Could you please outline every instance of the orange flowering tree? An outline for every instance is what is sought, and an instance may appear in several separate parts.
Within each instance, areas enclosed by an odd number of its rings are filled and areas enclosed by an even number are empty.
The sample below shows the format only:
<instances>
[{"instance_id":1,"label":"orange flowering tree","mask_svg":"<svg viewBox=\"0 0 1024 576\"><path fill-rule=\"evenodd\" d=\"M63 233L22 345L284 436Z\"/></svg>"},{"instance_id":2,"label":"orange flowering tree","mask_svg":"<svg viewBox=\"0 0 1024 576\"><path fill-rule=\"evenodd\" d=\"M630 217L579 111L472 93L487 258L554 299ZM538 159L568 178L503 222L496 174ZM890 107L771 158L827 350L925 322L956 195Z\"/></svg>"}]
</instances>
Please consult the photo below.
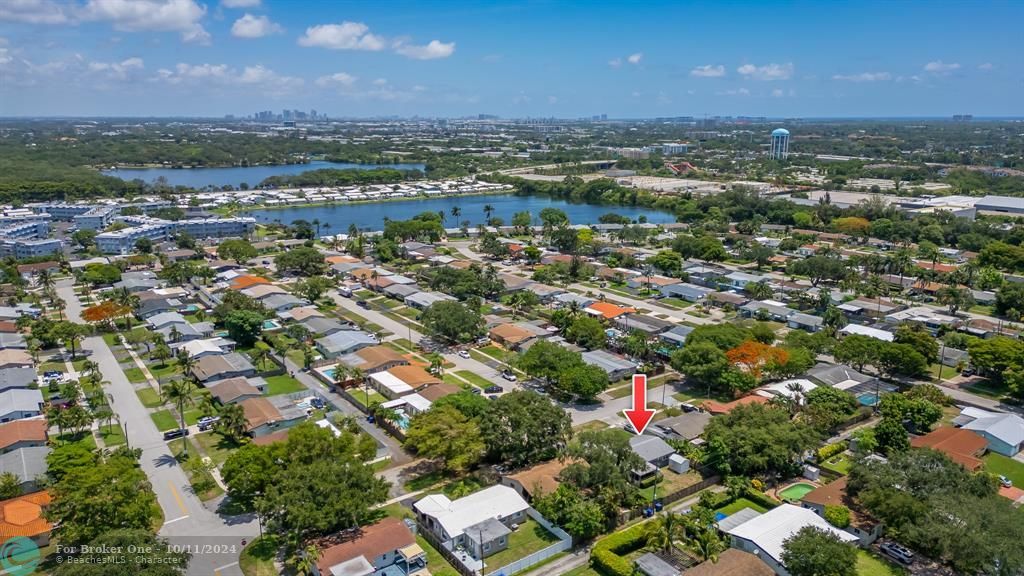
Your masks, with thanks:
<instances>
[{"instance_id":1,"label":"orange flowering tree","mask_svg":"<svg viewBox=\"0 0 1024 576\"><path fill-rule=\"evenodd\" d=\"M788 353L783 349L764 344L755 340L748 340L727 351L726 356L730 363L747 372L759 380L765 367L771 365L778 365L785 364L788 359Z\"/></svg>"},{"instance_id":2,"label":"orange flowering tree","mask_svg":"<svg viewBox=\"0 0 1024 576\"><path fill-rule=\"evenodd\" d=\"M87 321L96 323L103 322L109 322L114 319L122 317L131 312L131 308L111 300L85 309L82 313L82 318Z\"/></svg>"}]
</instances>

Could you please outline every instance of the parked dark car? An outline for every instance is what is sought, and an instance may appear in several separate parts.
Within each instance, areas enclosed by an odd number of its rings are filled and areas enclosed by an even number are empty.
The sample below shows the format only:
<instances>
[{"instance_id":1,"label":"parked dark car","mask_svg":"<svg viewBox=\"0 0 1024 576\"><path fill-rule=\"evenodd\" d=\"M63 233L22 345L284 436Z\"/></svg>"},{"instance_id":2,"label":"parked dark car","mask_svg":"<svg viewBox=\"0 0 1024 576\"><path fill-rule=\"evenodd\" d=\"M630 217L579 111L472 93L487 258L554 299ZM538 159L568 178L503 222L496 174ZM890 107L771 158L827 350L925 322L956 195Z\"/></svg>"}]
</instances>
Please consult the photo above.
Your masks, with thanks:
<instances>
[{"instance_id":1,"label":"parked dark car","mask_svg":"<svg viewBox=\"0 0 1024 576\"><path fill-rule=\"evenodd\" d=\"M179 428L179 429L170 430L163 433L163 440L171 440L185 436L188 436L189 432L188 429Z\"/></svg>"},{"instance_id":2,"label":"parked dark car","mask_svg":"<svg viewBox=\"0 0 1024 576\"><path fill-rule=\"evenodd\" d=\"M356 305L364 309L369 309L370 307L369 303L363 300L359 300Z\"/></svg>"},{"instance_id":3,"label":"parked dark car","mask_svg":"<svg viewBox=\"0 0 1024 576\"><path fill-rule=\"evenodd\" d=\"M315 397L310 400L310 405L315 409L323 409L326 404L320 397Z\"/></svg>"},{"instance_id":4,"label":"parked dark car","mask_svg":"<svg viewBox=\"0 0 1024 576\"><path fill-rule=\"evenodd\" d=\"M504 391L502 386L497 385L493 385L484 389L484 392L488 394L495 394L500 393Z\"/></svg>"}]
</instances>

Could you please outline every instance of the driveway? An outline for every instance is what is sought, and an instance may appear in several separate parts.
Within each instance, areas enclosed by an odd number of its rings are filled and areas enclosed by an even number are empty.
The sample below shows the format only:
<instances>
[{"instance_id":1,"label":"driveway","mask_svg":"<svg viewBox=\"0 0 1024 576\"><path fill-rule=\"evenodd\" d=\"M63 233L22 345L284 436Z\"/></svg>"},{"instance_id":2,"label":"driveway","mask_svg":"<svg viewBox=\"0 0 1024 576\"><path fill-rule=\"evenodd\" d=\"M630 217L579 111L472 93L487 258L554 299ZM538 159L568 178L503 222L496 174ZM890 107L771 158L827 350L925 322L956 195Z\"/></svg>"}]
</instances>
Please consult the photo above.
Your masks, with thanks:
<instances>
[{"instance_id":1,"label":"driveway","mask_svg":"<svg viewBox=\"0 0 1024 576\"><path fill-rule=\"evenodd\" d=\"M149 479L163 513L165 521L159 532L160 536L169 538L173 544L190 547L194 554L188 573L195 576L234 576L243 574L237 564L243 538L249 541L260 533L255 517L221 515L209 508L193 493L185 473L176 460L135 392L134 387L121 370L117 359L100 336L85 338L81 349L99 365L103 378L110 383L105 389L111 397L111 406L127 430L128 443L132 449L141 449L140 466ZM65 312L70 320L81 323L81 307L69 280L59 282L56 288L59 295L68 304ZM193 546L221 547L219 551L198 549Z\"/></svg>"}]
</instances>

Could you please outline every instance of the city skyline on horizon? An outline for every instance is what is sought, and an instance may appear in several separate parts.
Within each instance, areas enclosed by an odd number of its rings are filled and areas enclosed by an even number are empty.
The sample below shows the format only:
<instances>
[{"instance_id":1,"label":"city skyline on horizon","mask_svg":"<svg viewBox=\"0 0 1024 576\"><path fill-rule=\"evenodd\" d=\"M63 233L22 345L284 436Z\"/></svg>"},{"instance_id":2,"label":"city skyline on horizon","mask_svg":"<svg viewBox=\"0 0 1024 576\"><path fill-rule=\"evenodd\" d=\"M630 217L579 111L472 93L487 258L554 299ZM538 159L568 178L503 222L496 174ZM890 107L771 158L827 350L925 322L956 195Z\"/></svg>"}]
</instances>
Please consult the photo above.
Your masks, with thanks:
<instances>
[{"instance_id":1,"label":"city skyline on horizon","mask_svg":"<svg viewBox=\"0 0 1024 576\"><path fill-rule=\"evenodd\" d=\"M976 16L976 5L956 3L848 4L832 6L827 19L816 15L813 4L801 2L777 6L754 3L676 5L654 2L627 10L608 2L581 7L559 2L497 3L467 6L459 2L328 5L270 0L219 0L205 4L195 0L74 0L24 0L0 7L0 114L6 117L212 118L249 115L258 110L315 109L333 118L413 117L458 118L484 114L507 118L579 119L604 114L611 119L735 116L814 119L944 118L967 113L978 119L1016 118L1024 86L1024 68L1005 48L1019 42L1011 30L971 28L960 31L958 43L933 33L935 26ZM989 18L1010 21L1024 17L1024 6L994 3L986 7Z\"/></svg>"}]
</instances>

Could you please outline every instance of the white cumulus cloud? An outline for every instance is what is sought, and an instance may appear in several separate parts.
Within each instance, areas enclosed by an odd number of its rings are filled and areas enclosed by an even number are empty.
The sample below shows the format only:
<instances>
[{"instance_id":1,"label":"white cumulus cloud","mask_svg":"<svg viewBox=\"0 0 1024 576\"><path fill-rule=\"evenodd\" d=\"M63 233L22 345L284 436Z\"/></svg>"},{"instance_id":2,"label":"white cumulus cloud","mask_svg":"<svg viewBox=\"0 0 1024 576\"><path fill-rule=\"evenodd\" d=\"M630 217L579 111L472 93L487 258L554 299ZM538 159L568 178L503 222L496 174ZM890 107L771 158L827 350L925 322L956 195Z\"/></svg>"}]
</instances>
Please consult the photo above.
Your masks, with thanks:
<instances>
[{"instance_id":1,"label":"white cumulus cloud","mask_svg":"<svg viewBox=\"0 0 1024 576\"><path fill-rule=\"evenodd\" d=\"M947 74L959 69L961 67L959 63L946 63L940 60L929 62L924 66L924 71L935 74Z\"/></svg>"},{"instance_id":2,"label":"white cumulus cloud","mask_svg":"<svg viewBox=\"0 0 1024 576\"><path fill-rule=\"evenodd\" d=\"M864 73L844 75L838 74L832 77L833 80L854 82L859 83L868 82L887 81L892 78L891 74L887 72L862 72Z\"/></svg>"},{"instance_id":3,"label":"white cumulus cloud","mask_svg":"<svg viewBox=\"0 0 1024 576\"><path fill-rule=\"evenodd\" d=\"M221 5L226 8L247 8L259 6L261 4L261 0L221 0Z\"/></svg>"},{"instance_id":4,"label":"white cumulus cloud","mask_svg":"<svg viewBox=\"0 0 1024 576\"><path fill-rule=\"evenodd\" d=\"M696 77L722 77L726 74L724 65L713 65L709 64L696 67L690 71L690 75Z\"/></svg>"},{"instance_id":5,"label":"white cumulus cloud","mask_svg":"<svg viewBox=\"0 0 1024 576\"><path fill-rule=\"evenodd\" d=\"M0 21L9 21L33 24L61 24L70 20L66 4L48 0L4 0L0 5Z\"/></svg>"},{"instance_id":6,"label":"white cumulus cloud","mask_svg":"<svg viewBox=\"0 0 1024 576\"><path fill-rule=\"evenodd\" d=\"M987 71L994 69L994 65L991 63L983 63L978 66L979 71L980 70Z\"/></svg>"},{"instance_id":7,"label":"white cumulus cloud","mask_svg":"<svg viewBox=\"0 0 1024 576\"><path fill-rule=\"evenodd\" d=\"M394 52L412 59L425 60L447 58L453 54L455 50L455 42L444 43L437 40L433 40L425 45L419 45L407 44L402 41L395 42L394 47Z\"/></svg>"},{"instance_id":8,"label":"white cumulus cloud","mask_svg":"<svg viewBox=\"0 0 1024 576\"><path fill-rule=\"evenodd\" d=\"M345 21L339 24L328 24L313 26L306 29L305 33L298 41L299 45L307 47L318 47L335 50L355 50L378 51L382 50L387 46L383 38L370 33L367 25L363 23Z\"/></svg>"},{"instance_id":9,"label":"white cumulus cloud","mask_svg":"<svg viewBox=\"0 0 1024 576\"><path fill-rule=\"evenodd\" d=\"M608 65L613 68L617 68L621 67L622 63L622 59L620 58L615 58L613 59L608 61Z\"/></svg>"},{"instance_id":10,"label":"white cumulus cloud","mask_svg":"<svg viewBox=\"0 0 1024 576\"><path fill-rule=\"evenodd\" d=\"M640 63L643 57L643 53L638 52L630 55L627 57L627 61L631 64L635 65Z\"/></svg>"},{"instance_id":11,"label":"white cumulus cloud","mask_svg":"<svg viewBox=\"0 0 1024 576\"><path fill-rule=\"evenodd\" d=\"M135 73L144 70L144 63L142 59L137 57L132 57L119 62L89 62L88 67L89 71L96 73L102 73L108 78L114 80L127 80Z\"/></svg>"},{"instance_id":12,"label":"white cumulus cloud","mask_svg":"<svg viewBox=\"0 0 1024 576\"><path fill-rule=\"evenodd\" d=\"M273 22L266 15L257 16L247 13L233 23L231 30L231 34L236 37L243 38L259 38L273 34L282 32L283 30L281 26Z\"/></svg>"},{"instance_id":13,"label":"white cumulus cloud","mask_svg":"<svg viewBox=\"0 0 1024 576\"><path fill-rule=\"evenodd\" d=\"M90 0L80 11L80 18L85 21L97 21L110 22L116 30L135 32L146 31L178 31L185 42L209 43L210 36L200 22L206 13L206 7L192 0Z\"/></svg>"},{"instance_id":14,"label":"white cumulus cloud","mask_svg":"<svg viewBox=\"0 0 1024 576\"><path fill-rule=\"evenodd\" d=\"M739 67L736 71L743 76L756 80L768 81L787 80L791 78L794 72L794 65L790 63L781 64L771 63L763 66L758 66L751 64L746 64Z\"/></svg>"},{"instance_id":15,"label":"white cumulus cloud","mask_svg":"<svg viewBox=\"0 0 1024 576\"><path fill-rule=\"evenodd\" d=\"M215 86L223 88L250 89L255 85L263 93L274 97L297 92L304 84L303 79L280 74L262 65L245 66L240 71L225 64L198 64L178 63L174 69L159 69L154 80L174 85L193 85L206 87Z\"/></svg>"},{"instance_id":16,"label":"white cumulus cloud","mask_svg":"<svg viewBox=\"0 0 1024 576\"><path fill-rule=\"evenodd\" d=\"M324 88L335 87L347 88L352 87L358 78L345 72L339 72L334 74L322 76L315 80L316 85Z\"/></svg>"}]
</instances>

